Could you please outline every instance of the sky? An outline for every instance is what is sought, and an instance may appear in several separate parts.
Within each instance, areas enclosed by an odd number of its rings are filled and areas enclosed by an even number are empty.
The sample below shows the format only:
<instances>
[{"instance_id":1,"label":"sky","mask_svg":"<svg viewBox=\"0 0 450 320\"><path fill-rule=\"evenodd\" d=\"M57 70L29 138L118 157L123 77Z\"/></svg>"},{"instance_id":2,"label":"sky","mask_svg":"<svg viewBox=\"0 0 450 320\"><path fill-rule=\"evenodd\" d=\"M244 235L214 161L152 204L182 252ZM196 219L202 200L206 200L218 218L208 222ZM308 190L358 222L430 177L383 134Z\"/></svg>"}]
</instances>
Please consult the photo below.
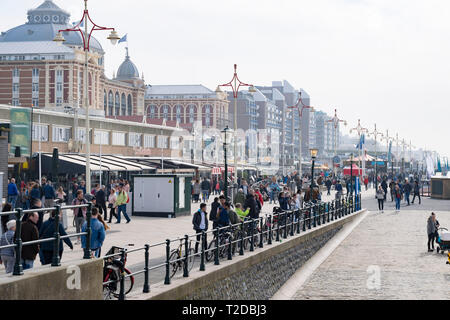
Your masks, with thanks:
<instances>
[{"instance_id":1,"label":"sky","mask_svg":"<svg viewBox=\"0 0 450 320\"><path fill-rule=\"evenodd\" d=\"M147 84L202 84L213 90L220 84L230 81L233 75L233 65L238 63L238 75L243 82L259 85L271 85L272 81L288 80L296 89L302 88L310 94L312 106L331 115L338 109L338 117L348 121L348 126L343 128L344 135L361 120L361 125L372 131L376 122L377 129L392 136L398 133L400 138L418 148L437 151L443 156L450 156L450 143L445 143L450 132L449 83L450 69L450 1L440 0L229 0L126 0L89 0L90 15L97 24L115 28L120 35L128 34L130 57L145 78ZM41 4L44 0L2 0L1 7L0 31L6 31L27 21L26 11ZM95 36L101 43L106 52L105 73L109 78L116 72L125 55L125 43L113 47L106 39L108 32L97 32ZM80 0L53 0L57 5L71 13L71 21L81 19L84 2Z\"/></svg>"}]
</instances>

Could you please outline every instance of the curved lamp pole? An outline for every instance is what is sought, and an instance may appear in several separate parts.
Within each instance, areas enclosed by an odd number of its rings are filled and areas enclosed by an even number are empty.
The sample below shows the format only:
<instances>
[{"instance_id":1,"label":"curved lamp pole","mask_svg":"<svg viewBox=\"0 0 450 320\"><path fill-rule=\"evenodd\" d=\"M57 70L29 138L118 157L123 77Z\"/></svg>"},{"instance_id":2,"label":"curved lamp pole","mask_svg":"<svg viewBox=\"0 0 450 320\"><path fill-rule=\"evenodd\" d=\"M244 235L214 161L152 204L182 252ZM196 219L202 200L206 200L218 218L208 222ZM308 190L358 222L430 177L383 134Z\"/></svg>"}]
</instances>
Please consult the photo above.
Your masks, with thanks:
<instances>
[{"instance_id":1,"label":"curved lamp pole","mask_svg":"<svg viewBox=\"0 0 450 320\"><path fill-rule=\"evenodd\" d=\"M111 32L107 39L110 40L113 45L117 44L117 43L120 38L114 28L108 28L102 27L94 23L90 17L87 4L88 0L84 0L85 4L85 8L82 18L77 25L72 28L68 29L59 30L53 41L57 42L60 46L65 40L61 32L79 32L83 41L85 56L84 88L85 95L86 121L86 134L85 132L86 142L86 189L90 194L91 188L90 154L90 134L89 111L88 75L88 54L90 50L90 42L93 31L102 31L111 30ZM90 31L88 29L88 21L93 25ZM84 33L80 27L84 21Z\"/></svg>"},{"instance_id":2,"label":"curved lamp pole","mask_svg":"<svg viewBox=\"0 0 450 320\"><path fill-rule=\"evenodd\" d=\"M220 87L231 87L233 93L234 101L234 164L235 168L234 177L235 182L237 185L237 173L238 169L237 164L237 111L237 100L240 87L249 87L249 93L255 93L256 91L253 85L244 83L239 80L237 73L237 64L234 64L234 75L231 81L225 84L219 85L216 92L220 92Z\"/></svg>"},{"instance_id":3,"label":"curved lamp pole","mask_svg":"<svg viewBox=\"0 0 450 320\"><path fill-rule=\"evenodd\" d=\"M374 131L369 133L369 135L373 136L375 139L375 192L377 192L378 184L378 172L377 168L378 162L378 156L377 143L378 137L379 135L382 140L384 136L383 136L382 132L381 132L377 130L377 126L375 123L374 127Z\"/></svg>"},{"instance_id":4,"label":"curved lamp pole","mask_svg":"<svg viewBox=\"0 0 450 320\"><path fill-rule=\"evenodd\" d=\"M351 133L355 131L358 133L359 139L361 142L361 135L365 133L368 133L368 129L361 126L360 121L359 119L358 122L358 126L354 128L350 129L350 133ZM362 159L362 148L358 150L358 151L360 155L360 171L361 169L363 160ZM365 173L366 172L362 171L362 175L365 175ZM362 182L362 178L360 175L360 179ZM365 159L365 154L364 157Z\"/></svg>"},{"instance_id":5,"label":"curved lamp pole","mask_svg":"<svg viewBox=\"0 0 450 320\"><path fill-rule=\"evenodd\" d=\"M345 120L339 119L337 115L337 109L335 109L335 115L332 119L327 121L328 123L332 123L334 127L335 132L334 143L334 155L336 158L337 154L337 138L339 125L341 122L344 123L345 126L347 126L347 121ZM335 178L337 175L337 169L334 163L333 164Z\"/></svg>"},{"instance_id":6,"label":"curved lamp pole","mask_svg":"<svg viewBox=\"0 0 450 320\"><path fill-rule=\"evenodd\" d=\"M389 158L389 149L390 143L394 141L393 137L390 137L389 134L389 130L386 130L386 135L380 140L386 141L387 147L386 156L387 154L386 171L386 172L388 176ZM392 156L391 154L392 172L392 180L393 178L393 161Z\"/></svg>"},{"instance_id":7,"label":"curved lamp pole","mask_svg":"<svg viewBox=\"0 0 450 320\"><path fill-rule=\"evenodd\" d=\"M303 102L301 95L303 93L299 92L299 98L296 105L288 107L290 110L297 109L299 114L299 124L300 122L299 129L299 148L300 152L299 163L299 172L300 180L302 177L302 136L301 127L302 123L303 111L306 109L310 109L310 112L315 112L315 111L314 107L305 105Z\"/></svg>"}]
</instances>

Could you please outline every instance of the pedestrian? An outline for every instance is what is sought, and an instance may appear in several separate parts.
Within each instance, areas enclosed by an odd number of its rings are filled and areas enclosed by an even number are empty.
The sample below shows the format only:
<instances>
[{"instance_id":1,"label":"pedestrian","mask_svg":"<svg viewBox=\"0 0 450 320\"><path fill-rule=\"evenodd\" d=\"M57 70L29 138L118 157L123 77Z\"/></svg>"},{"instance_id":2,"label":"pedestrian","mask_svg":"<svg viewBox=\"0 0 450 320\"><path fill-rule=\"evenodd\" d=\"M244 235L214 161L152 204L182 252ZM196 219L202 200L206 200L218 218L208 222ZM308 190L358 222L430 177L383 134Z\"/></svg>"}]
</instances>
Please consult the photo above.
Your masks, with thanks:
<instances>
[{"instance_id":1,"label":"pedestrian","mask_svg":"<svg viewBox=\"0 0 450 320\"><path fill-rule=\"evenodd\" d=\"M10 219L10 216L6 215L2 215L0 219L1 223L0 224L0 236L7 232L7 223ZM2 213L9 212L13 211L12 210L12 208L11 204L7 203L3 204Z\"/></svg>"},{"instance_id":2,"label":"pedestrian","mask_svg":"<svg viewBox=\"0 0 450 320\"><path fill-rule=\"evenodd\" d=\"M37 223L39 219L39 215L35 212L31 212L28 216L28 219L24 222L22 222L21 231L21 237L22 243L39 240L39 232L37 227ZM39 244L34 244L30 245L22 246L21 263L23 267L23 270L32 269L34 265L34 262L39 251Z\"/></svg>"},{"instance_id":3,"label":"pedestrian","mask_svg":"<svg viewBox=\"0 0 450 320\"><path fill-rule=\"evenodd\" d=\"M281 190L279 186L276 181L276 178L274 177L273 176L271 184L269 186L269 191L270 199L269 204L272 204L273 201L274 205L277 201L277 193Z\"/></svg>"},{"instance_id":4,"label":"pedestrian","mask_svg":"<svg viewBox=\"0 0 450 320\"><path fill-rule=\"evenodd\" d=\"M419 201L419 206L421 203L420 189L419 182L417 180L415 181L414 190L413 188L414 195L411 203L414 204L414 203L416 196L418 197Z\"/></svg>"},{"instance_id":5,"label":"pedestrian","mask_svg":"<svg viewBox=\"0 0 450 320\"><path fill-rule=\"evenodd\" d=\"M434 243L439 227L439 222L436 220L436 216L434 212L432 212L427 221L427 225L428 243L428 252L433 252L434 250ZM431 243L431 247L430 249L430 245Z\"/></svg>"},{"instance_id":6,"label":"pedestrian","mask_svg":"<svg viewBox=\"0 0 450 320\"><path fill-rule=\"evenodd\" d=\"M403 195L398 184L394 186L394 195L396 203L396 212L400 211L401 205L401 201L403 197Z\"/></svg>"},{"instance_id":7,"label":"pedestrian","mask_svg":"<svg viewBox=\"0 0 450 320\"><path fill-rule=\"evenodd\" d=\"M381 184L383 190L385 195L384 196L384 201L388 200L387 199L387 192L388 186L386 180L387 179L383 179L383 180Z\"/></svg>"},{"instance_id":8,"label":"pedestrian","mask_svg":"<svg viewBox=\"0 0 450 320\"><path fill-rule=\"evenodd\" d=\"M117 205L116 204L117 195L116 194L116 190L113 188L111 188L110 193L108 199L108 207L110 210L110 215L108 223L112 223L112 219L113 215L116 219L116 223L118 218L116 212L115 213Z\"/></svg>"},{"instance_id":9,"label":"pedestrian","mask_svg":"<svg viewBox=\"0 0 450 320\"><path fill-rule=\"evenodd\" d=\"M124 185L121 183L118 188L118 195L116 201L116 205L118 209L117 214L118 218L116 223L120 225L121 219L121 214L123 211L124 216L127 221L127 224L131 222L131 220L127 214L126 211L126 206L129 200L127 192L124 189Z\"/></svg>"},{"instance_id":10,"label":"pedestrian","mask_svg":"<svg viewBox=\"0 0 450 320\"><path fill-rule=\"evenodd\" d=\"M11 180L9 184L8 185L8 189L7 196L8 194L7 202L11 204L13 210L15 209L17 200L19 195L19 192L14 178L11 178Z\"/></svg>"},{"instance_id":11,"label":"pedestrian","mask_svg":"<svg viewBox=\"0 0 450 320\"><path fill-rule=\"evenodd\" d=\"M105 186L101 186L98 184L96 184L95 189L95 193L96 205L99 210L99 214L102 215L103 213L104 217L104 220L107 220L106 200L106 195L104 190L105 188Z\"/></svg>"},{"instance_id":12,"label":"pedestrian","mask_svg":"<svg viewBox=\"0 0 450 320\"><path fill-rule=\"evenodd\" d=\"M33 182L32 185L32 187L30 195L31 201L37 199L41 200L41 194L39 184L35 182Z\"/></svg>"},{"instance_id":13,"label":"pedestrian","mask_svg":"<svg viewBox=\"0 0 450 320\"><path fill-rule=\"evenodd\" d=\"M331 189L332 183L330 179L327 179L325 183L327 190L327 195L331 195Z\"/></svg>"},{"instance_id":14,"label":"pedestrian","mask_svg":"<svg viewBox=\"0 0 450 320\"><path fill-rule=\"evenodd\" d=\"M249 194L248 194L244 204L244 206L243 204L244 210L250 209L250 213L249 214L251 219L257 219L259 215L257 209L257 205L256 201L254 197L253 190L250 190Z\"/></svg>"},{"instance_id":15,"label":"pedestrian","mask_svg":"<svg viewBox=\"0 0 450 320\"><path fill-rule=\"evenodd\" d=\"M198 203L199 199L199 197L201 190L201 186L198 180L196 180L193 186L193 201L194 199L195 203Z\"/></svg>"},{"instance_id":16,"label":"pedestrian","mask_svg":"<svg viewBox=\"0 0 450 320\"><path fill-rule=\"evenodd\" d=\"M216 197L215 196L213 203L211 204L211 208L209 218L209 220L213 222L213 229L215 229L217 228L218 210L221 205L219 201L219 197ZM223 195L219 196L224 198L222 199L226 198Z\"/></svg>"},{"instance_id":17,"label":"pedestrian","mask_svg":"<svg viewBox=\"0 0 450 320\"><path fill-rule=\"evenodd\" d=\"M221 228L228 226L230 223L229 215L227 209L226 211L227 203L229 208L229 203L225 201L224 205L219 208L218 217L218 221L217 219L218 225L218 227ZM223 231L224 230L220 231L223 232Z\"/></svg>"},{"instance_id":18,"label":"pedestrian","mask_svg":"<svg viewBox=\"0 0 450 320\"><path fill-rule=\"evenodd\" d=\"M393 180L392 179L389 185L391 198L391 202L395 201L394 200L394 196L395 190L394 191L395 187L395 184Z\"/></svg>"},{"instance_id":19,"label":"pedestrian","mask_svg":"<svg viewBox=\"0 0 450 320\"><path fill-rule=\"evenodd\" d=\"M207 202L209 198L209 194L211 187L211 185L207 178L205 177L201 184L201 186L202 198L203 202Z\"/></svg>"},{"instance_id":20,"label":"pedestrian","mask_svg":"<svg viewBox=\"0 0 450 320\"><path fill-rule=\"evenodd\" d=\"M239 223L240 220L237 214L234 210L233 211L229 202L226 202L225 205L225 209L227 210L229 217L230 223L231 225L235 225Z\"/></svg>"},{"instance_id":21,"label":"pedestrian","mask_svg":"<svg viewBox=\"0 0 450 320\"><path fill-rule=\"evenodd\" d=\"M379 211L384 212L384 201L385 193L381 185L380 185L376 193L376 197L378 201L378 203Z\"/></svg>"},{"instance_id":22,"label":"pedestrian","mask_svg":"<svg viewBox=\"0 0 450 320\"><path fill-rule=\"evenodd\" d=\"M192 222L193 224L193 228L196 232L196 236L195 253L198 253L198 247L201 239L202 233L203 232L205 232L205 237L204 242L205 246L205 250L207 249L207 245L206 232L208 229L208 225L207 206L204 202L200 204L200 209L194 214Z\"/></svg>"},{"instance_id":23,"label":"pedestrian","mask_svg":"<svg viewBox=\"0 0 450 320\"><path fill-rule=\"evenodd\" d=\"M239 219L241 222L244 221L249 214L250 212L250 208L249 208L245 211L242 210L242 205L241 203L237 203L235 206L236 210L236 214L238 215Z\"/></svg>"},{"instance_id":24,"label":"pedestrian","mask_svg":"<svg viewBox=\"0 0 450 320\"><path fill-rule=\"evenodd\" d=\"M46 208L53 208L54 206L54 201L56 197L55 191L53 186L52 185L51 181L48 181L43 188L45 200L44 204Z\"/></svg>"},{"instance_id":25,"label":"pedestrian","mask_svg":"<svg viewBox=\"0 0 450 320\"><path fill-rule=\"evenodd\" d=\"M405 179L405 182L403 190L404 190L405 198L406 201L408 206L410 205L410 199L409 199L412 188L408 180L409 179Z\"/></svg>"},{"instance_id":26,"label":"pedestrian","mask_svg":"<svg viewBox=\"0 0 450 320\"><path fill-rule=\"evenodd\" d=\"M215 185L215 195L220 195L220 190L221 190L220 186L220 182L218 180L217 183Z\"/></svg>"},{"instance_id":27,"label":"pedestrian","mask_svg":"<svg viewBox=\"0 0 450 320\"><path fill-rule=\"evenodd\" d=\"M57 210L51 212L51 217L46 221L42 225L40 231L39 229L40 238L43 239L53 238L56 232L55 227L55 222ZM40 249L42 261L41 260L42 265L47 265L52 263L54 250L54 241L50 241L46 242L43 242ZM63 247L63 240L69 248L73 251L73 245L70 238L65 238L59 241L59 250L58 254L60 259L62 258L64 248ZM61 222L59 222L58 229L59 235L62 237L67 236L67 235Z\"/></svg>"},{"instance_id":28,"label":"pedestrian","mask_svg":"<svg viewBox=\"0 0 450 320\"><path fill-rule=\"evenodd\" d=\"M14 269L15 259L15 253L14 248L8 248L4 249L0 249L0 261L4 264L7 274L12 273ZM1 237L0 242L0 246L6 246L14 244L14 240L16 227L16 220L9 220L6 225L6 231Z\"/></svg>"},{"instance_id":29,"label":"pedestrian","mask_svg":"<svg viewBox=\"0 0 450 320\"><path fill-rule=\"evenodd\" d=\"M81 229L86 219L87 208L85 207L81 208L77 207L78 208L73 208L73 214L75 223L76 231L77 234L81 232ZM74 206L78 206L87 204L87 200L84 197L83 191L78 189L76 198L73 200L72 205ZM79 237L78 235L76 244L80 244L81 239L80 235Z\"/></svg>"},{"instance_id":30,"label":"pedestrian","mask_svg":"<svg viewBox=\"0 0 450 320\"><path fill-rule=\"evenodd\" d=\"M245 201L245 196L244 192L242 188L240 188L237 193L234 199L234 204L237 205L235 204L239 203L243 204Z\"/></svg>"},{"instance_id":31,"label":"pedestrian","mask_svg":"<svg viewBox=\"0 0 450 320\"><path fill-rule=\"evenodd\" d=\"M365 190L366 190L367 192L368 188L369 179L366 175L364 179Z\"/></svg>"},{"instance_id":32,"label":"pedestrian","mask_svg":"<svg viewBox=\"0 0 450 320\"><path fill-rule=\"evenodd\" d=\"M77 191L80 190L84 191L83 192L83 195L87 194L86 193L86 188L85 181L81 181L80 185L78 187Z\"/></svg>"},{"instance_id":33,"label":"pedestrian","mask_svg":"<svg viewBox=\"0 0 450 320\"><path fill-rule=\"evenodd\" d=\"M92 208L91 229L91 237L90 248L92 254L95 258L99 258L101 253L101 248L105 239L106 235L105 228L105 224L100 221L101 215L98 208ZM82 249L86 249L86 237L84 234L81 238ZM87 232L87 220L82 227L82 232Z\"/></svg>"},{"instance_id":34,"label":"pedestrian","mask_svg":"<svg viewBox=\"0 0 450 320\"><path fill-rule=\"evenodd\" d=\"M66 198L67 196L65 192L64 191L62 186L60 186L56 192L56 198L62 203L66 202L67 198Z\"/></svg>"}]
</instances>

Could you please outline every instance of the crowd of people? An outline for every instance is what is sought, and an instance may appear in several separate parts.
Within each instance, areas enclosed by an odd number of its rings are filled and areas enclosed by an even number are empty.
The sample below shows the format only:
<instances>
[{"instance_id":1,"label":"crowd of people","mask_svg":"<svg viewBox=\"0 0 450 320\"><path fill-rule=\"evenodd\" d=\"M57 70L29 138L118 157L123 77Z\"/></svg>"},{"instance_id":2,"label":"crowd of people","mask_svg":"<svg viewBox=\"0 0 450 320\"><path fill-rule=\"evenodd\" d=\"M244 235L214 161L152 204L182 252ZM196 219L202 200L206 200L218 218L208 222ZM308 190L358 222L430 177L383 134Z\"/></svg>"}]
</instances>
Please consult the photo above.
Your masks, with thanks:
<instances>
[{"instance_id":1,"label":"crowd of people","mask_svg":"<svg viewBox=\"0 0 450 320\"><path fill-rule=\"evenodd\" d=\"M110 229L108 223L112 223L112 216L116 219L116 223L121 223L122 213L128 223L132 222L126 211L127 204L130 200L128 194L131 185L125 180L112 180L107 188L98 184L88 193L86 189L85 181L76 182L72 184L71 196L60 185L55 189L53 183L44 177L41 181L20 182L18 186L15 179L11 178L8 182L8 193L7 202L3 205L2 212L12 212L17 208L28 210L47 208L54 208L56 204L68 204L76 206L73 210L73 221L76 235L87 231L87 206L81 207L91 202L93 206L91 212L91 250L94 257L100 257L101 249L106 235L106 231ZM0 233L0 246L7 246L15 243L18 236L24 242L52 238L55 233L56 210L26 213L21 220L21 233L16 235L17 221L14 214L5 215L1 216ZM23 270L32 269L38 255L42 265L51 264L54 254L53 240L37 244L23 246L21 254L21 263ZM7 274L13 272L15 261L15 248L0 249L0 262L4 265ZM82 249L86 249L86 235L77 236L75 244L68 238L60 239L58 256L61 260L64 250L63 241L72 251L75 245L81 245ZM61 237L66 236L67 227L63 223L63 212L60 211L58 231ZM49 213L49 218L45 220L45 213Z\"/></svg>"}]
</instances>

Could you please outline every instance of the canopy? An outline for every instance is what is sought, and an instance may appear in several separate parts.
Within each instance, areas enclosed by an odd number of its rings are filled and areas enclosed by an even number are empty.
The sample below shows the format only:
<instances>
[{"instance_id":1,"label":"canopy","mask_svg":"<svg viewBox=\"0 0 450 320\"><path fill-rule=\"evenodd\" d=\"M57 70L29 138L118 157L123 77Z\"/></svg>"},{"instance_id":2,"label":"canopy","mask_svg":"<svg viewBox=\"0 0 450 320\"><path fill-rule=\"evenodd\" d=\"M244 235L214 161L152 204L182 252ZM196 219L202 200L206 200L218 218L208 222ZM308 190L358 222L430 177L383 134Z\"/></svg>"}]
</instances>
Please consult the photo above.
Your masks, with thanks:
<instances>
[{"instance_id":1,"label":"canopy","mask_svg":"<svg viewBox=\"0 0 450 320\"><path fill-rule=\"evenodd\" d=\"M344 168L343 170L343 174L346 175L350 175L357 176L362 175L362 170L355 164L354 163L351 170L350 166Z\"/></svg>"}]
</instances>

